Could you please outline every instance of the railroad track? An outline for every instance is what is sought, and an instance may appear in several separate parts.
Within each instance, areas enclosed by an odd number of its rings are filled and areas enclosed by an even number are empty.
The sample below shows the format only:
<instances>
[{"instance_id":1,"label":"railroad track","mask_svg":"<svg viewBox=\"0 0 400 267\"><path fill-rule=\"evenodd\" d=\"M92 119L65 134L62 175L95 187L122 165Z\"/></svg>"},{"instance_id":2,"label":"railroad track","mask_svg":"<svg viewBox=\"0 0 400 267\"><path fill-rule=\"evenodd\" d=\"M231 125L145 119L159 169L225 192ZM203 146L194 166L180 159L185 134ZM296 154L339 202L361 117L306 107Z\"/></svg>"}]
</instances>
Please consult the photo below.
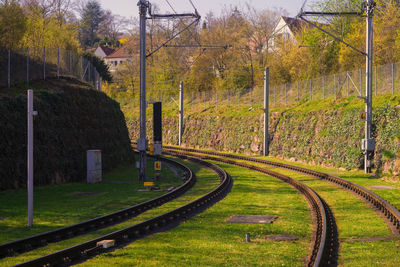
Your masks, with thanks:
<instances>
[{"instance_id":1,"label":"railroad track","mask_svg":"<svg viewBox=\"0 0 400 267\"><path fill-rule=\"evenodd\" d=\"M218 187L200 198L176 209L153 218L134 225L94 239L54 253L38 258L22 263L15 266L43 266L72 265L86 260L100 253L108 252L118 247L122 247L136 240L144 237L150 234L174 227L181 222L198 213L222 199L230 191L233 182L230 176L221 168L211 163L198 159L182 155L181 158L189 160L213 170L218 176L220 180ZM106 240L112 240L114 244L111 248L104 247L101 242ZM189 180L195 179L194 174L190 171L193 178Z\"/></svg>"},{"instance_id":2,"label":"railroad track","mask_svg":"<svg viewBox=\"0 0 400 267\"><path fill-rule=\"evenodd\" d=\"M335 219L329 207L326 203L317 193L307 186L300 182L288 176L260 167L241 162L234 161L234 160L215 157L208 155L192 154L184 149L178 149L174 150L169 147L164 147L164 153L167 154L180 157L189 155L207 160L212 160L226 163L258 171L265 174L275 177L292 186L304 196L310 205L313 217L313 229L314 227L311 249L311 254L307 257L306 266L337 266L338 239L337 229Z\"/></svg>"},{"instance_id":3,"label":"railroad track","mask_svg":"<svg viewBox=\"0 0 400 267\"><path fill-rule=\"evenodd\" d=\"M147 210L157 207L182 195L195 184L195 177L190 169L181 163L165 158L161 158L161 160L178 168L184 172L183 180L186 181L181 185L168 193L156 198L130 207L125 209L79 223L42 233L29 237L6 243L0 245L0 259L5 257L23 253L47 245L48 243L57 242L64 240L96 230L111 226L122 222L126 220L139 215Z\"/></svg>"},{"instance_id":4,"label":"railroad track","mask_svg":"<svg viewBox=\"0 0 400 267\"><path fill-rule=\"evenodd\" d=\"M386 223L388 224L389 228L393 230L397 236L400 235L400 212L392 205L390 203L371 191L361 186L336 176L321 172L297 166L260 159L244 156L242 156L225 153L210 151L206 151L194 149L169 146L163 146L164 149L175 150L198 153L230 158L264 164L267 165L292 170L301 173L303 173L325 180L354 193L360 197L366 202L371 204L379 210L383 216L387 217Z\"/></svg>"}]
</instances>

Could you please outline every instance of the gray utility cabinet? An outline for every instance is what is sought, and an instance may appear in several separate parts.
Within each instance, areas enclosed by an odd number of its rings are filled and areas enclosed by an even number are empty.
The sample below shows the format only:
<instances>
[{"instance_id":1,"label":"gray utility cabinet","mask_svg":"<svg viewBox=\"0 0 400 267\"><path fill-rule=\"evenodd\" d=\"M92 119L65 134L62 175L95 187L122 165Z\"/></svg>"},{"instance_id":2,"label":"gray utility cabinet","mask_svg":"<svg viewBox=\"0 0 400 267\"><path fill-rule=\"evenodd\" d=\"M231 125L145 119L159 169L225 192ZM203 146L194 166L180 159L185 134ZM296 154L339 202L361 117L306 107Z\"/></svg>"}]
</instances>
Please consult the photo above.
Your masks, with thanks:
<instances>
[{"instance_id":1,"label":"gray utility cabinet","mask_svg":"<svg viewBox=\"0 0 400 267\"><path fill-rule=\"evenodd\" d=\"M101 154L101 150L87 150L87 183L97 183L102 181L102 169Z\"/></svg>"}]
</instances>

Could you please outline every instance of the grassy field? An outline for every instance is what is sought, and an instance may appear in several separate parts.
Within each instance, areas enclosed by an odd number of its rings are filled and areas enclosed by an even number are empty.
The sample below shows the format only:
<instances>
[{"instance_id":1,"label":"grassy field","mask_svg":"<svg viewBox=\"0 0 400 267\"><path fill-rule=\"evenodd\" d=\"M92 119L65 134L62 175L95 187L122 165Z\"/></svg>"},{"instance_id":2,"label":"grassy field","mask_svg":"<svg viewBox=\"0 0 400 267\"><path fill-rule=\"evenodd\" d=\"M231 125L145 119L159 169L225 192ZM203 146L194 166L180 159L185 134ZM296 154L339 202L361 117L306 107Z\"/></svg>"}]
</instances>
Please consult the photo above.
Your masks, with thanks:
<instances>
[{"instance_id":1,"label":"grassy field","mask_svg":"<svg viewBox=\"0 0 400 267\"><path fill-rule=\"evenodd\" d=\"M188 166L201 178L185 195L181 197L152 210L147 211L138 216L119 224L70 239L56 243L52 243L47 246L25 253L15 257L11 257L0 260L0 266L8 266L23 262L42 256L49 254L98 237L118 230L130 226L147 219L161 214L167 211L183 205L210 191L218 185L219 180L215 173L207 169L200 168L196 165L185 163ZM132 172L137 172L132 168L127 168L118 170L119 176L115 174L110 176L110 180L116 180L121 181L125 175ZM140 193L148 197L144 198L143 197L141 202L154 197L156 192L138 192L135 190L135 194ZM118 203L120 200L120 196L114 196L113 203ZM165 185L171 186L173 183L167 183L166 181ZM176 181L176 178L173 178L170 172L170 178ZM128 188L127 184L122 184L122 186ZM162 168L167 172L169 172L166 168ZM138 183L137 187L142 187Z\"/></svg>"},{"instance_id":2,"label":"grassy field","mask_svg":"<svg viewBox=\"0 0 400 267\"><path fill-rule=\"evenodd\" d=\"M305 258L309 254L312 226L310 210L304 198L295 190L278 180L260 173L229 165L217 163L229 172L235 181L232 191L228 196L207 210L166 232L158 233L134 242L127 246L109 253L100 255L83 263L84 266L251 266L303 266ZM335 214L339 231L340 247L339 266L400 266L400 242L392 236L384 220L354 195L326 182L297 173L272 168L298 179L318 192L327 202ZM205 194L217 186L218 179L214 172L191 163L184 163L196 172L198 183L183 196L158 208L146 212L137 217L118 225L58 243L11 258L0 260L0 266L8 266L50 253L122 228L153 217L185 204ZM370 185L393 185L398 188L398 184L385 182L365 175L361 172L349 172L320 167L314 169L335 174L368 187ZM279 218L272 224L243 224L225 223L229 217L236 214L263 215L273 215ZM108 180L133 182L131 178L125 178L134 170L127 168L106 176ZM291 241L271 241L265 237L279 234L296 236L299 240ZM384 192L387 197L398 198L398 190L375 190L380 196ZM245 233L250 233L252 243L245 242ZM85 203L90 199L101 195L81 196L86 198ZM127 188L127 184L110 184L105 185L120 186ZM311 167L304 164L295 163L305 167ZM372 240L375 238L382 238L385 240ZM82 216L77 210L76 216ZM156 192L143 192L148 194Z\"/></svg>"},{"instance_id":3,"label":"grassy field","mask_svg":"<svg viewBox=\"0 0 400 267\"><path fill-rule=\"evenodd\" d=\"M228 196L210 208L175 228L169 231L155 234L149 237L135 242L123 248L110 253L101 255L82 264L84 266L225 266L303 266L305 258L309 254L312 226L310 210L304 198L296 191L286 184L276 179L260 173L224 164L219 164L234 178L234 186ZM252 215L274 215L279 218L272 224L245 224L225 223L230 216L239 214ZM294 241L273 241L266 239L267 236L280 234L297 236L298 240ZM245 233L250 233L252 243L245 242ZM197 173L199 184L204 179L202 173Z\"/></svg>"},{"instance_id":4,"label":"grassy field","mask_svg":"<svg viewBox=\"0 0 400 267\"><path fill-rule=\"evenodd\" d=\"M270 169L284 173L304 183L312 188L323 198L324 198L332 210L335 216L338 228L340 244L339 253L339 266L400 266L400 243L398 236L394 236L380 215L379 215L353 194L327 182L298 173L284 170L278 168L268 167ZM387 182L364 173L360 171L347 172L336 169L319 167L279 160L269 157L264 158L310 168L329 173L332 173L345 179L361 185L369 189L369 186L380 185L390 185L400 190L400 184L393 182ZM399 208L400 206L400 194L399 190L387 189L370 189Z\"/></svg>"},{"instance_id":5,"label":"grassy field","mask_svg":"<svg viewBox=\"0 0 400 267\"><path fill-rule=\"evenodd\" d=\"M0 218L5 219L0 221L0 243L7 242L83 221L131 206L159 196L166 193L153 191L149 192L140 192L136 190L143 188L143 184L138 182L137 173L137 169L132 167L123 167L103 175L103 183L93 184L79 183L34 187L34 225L30 228L27 227L27 196L26 189L4 191L0 192ZM161 173L162 180L160 182L160 186L165 189L171 186L176 186L182 184L182 180L176 177L172 171L168 168L164 167ZM153 171L149 168L149 176L151 177ZM153 162L149 161L148 166L152 166Z\"/></svg>"}]
</instances>

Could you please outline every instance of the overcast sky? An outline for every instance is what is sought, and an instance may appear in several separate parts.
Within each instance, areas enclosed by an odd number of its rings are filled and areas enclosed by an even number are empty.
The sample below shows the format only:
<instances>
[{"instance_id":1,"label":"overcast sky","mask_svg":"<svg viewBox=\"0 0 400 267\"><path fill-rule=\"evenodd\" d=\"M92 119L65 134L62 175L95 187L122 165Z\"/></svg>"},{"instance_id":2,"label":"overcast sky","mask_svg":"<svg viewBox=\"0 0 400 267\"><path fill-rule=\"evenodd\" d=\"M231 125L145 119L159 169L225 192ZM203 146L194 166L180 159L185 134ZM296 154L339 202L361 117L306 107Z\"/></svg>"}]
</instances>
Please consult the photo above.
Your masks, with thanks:
<instances>
[{"instance_id":1,"label":"overcast sky","mask_svg":"<svg viewBox=\"0 0 400 267\"><path fill-rule=\"evenodd\" d=\"M295 16L298 12L305 0L192 0L201 16L204 17L211 10L215 15L219 15L221 11L224 7L234 6L243 7L246 2L258 9L264 9L283 8L287 10L291 16ZM112 11L112 13L123 16L128 18L133 17L138 17L138 9L137 4L138 0L99 0L103 9L108 9ZM192 12L193 8L190 4L189 0L168 0L169 2L177 12ZM157 5L160 9L160 13L165 12L172 12L171 8L168 5L166 0L151 0L150 2Z\"/></svg>"}]
</instances>

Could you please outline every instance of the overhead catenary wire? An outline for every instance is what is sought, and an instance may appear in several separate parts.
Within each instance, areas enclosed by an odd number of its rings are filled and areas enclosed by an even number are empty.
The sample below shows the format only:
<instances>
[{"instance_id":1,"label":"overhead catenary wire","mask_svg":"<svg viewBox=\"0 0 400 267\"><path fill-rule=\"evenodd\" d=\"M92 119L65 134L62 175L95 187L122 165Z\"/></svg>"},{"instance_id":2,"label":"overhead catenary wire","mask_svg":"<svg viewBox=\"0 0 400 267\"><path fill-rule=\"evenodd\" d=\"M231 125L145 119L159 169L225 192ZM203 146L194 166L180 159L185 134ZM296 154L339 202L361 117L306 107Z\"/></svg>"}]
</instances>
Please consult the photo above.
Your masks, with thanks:
<instances>
[{"instance_id":1,"label":"overhead catenary wire","mask_svg":"<svg viewBox=\"0 0 400 267\"><path fill-rule=\"evenodd\" d=\"M200 43L196 38L195 36L189 28L188 29L188 30L190 34L195 40L200 46ZM176 15L177 13L176 11L173 7L168 0L165 0L170 7L173 11ZM198 13L196 9L192 3L192 5L195 11L195 14L199 14ZM185 24L182 20L180 17L180 22L184 24Z\"/></svg>"}]
</instances>

